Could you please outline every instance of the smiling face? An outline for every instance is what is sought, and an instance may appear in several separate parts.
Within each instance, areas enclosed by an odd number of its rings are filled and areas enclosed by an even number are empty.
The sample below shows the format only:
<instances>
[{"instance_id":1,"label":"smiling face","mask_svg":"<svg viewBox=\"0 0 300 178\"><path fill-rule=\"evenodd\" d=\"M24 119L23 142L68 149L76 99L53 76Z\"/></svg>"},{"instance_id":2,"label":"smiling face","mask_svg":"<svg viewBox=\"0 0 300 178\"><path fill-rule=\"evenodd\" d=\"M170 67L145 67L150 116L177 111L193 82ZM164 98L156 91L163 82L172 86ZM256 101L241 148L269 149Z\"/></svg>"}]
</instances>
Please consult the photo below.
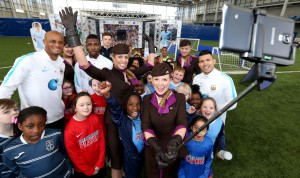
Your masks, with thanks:
<instances>
[{"instance_id":1,"label":"smiling face","mask_svg":"<svg viewBox=\"0 0 300 178\"><path fill-rule=\"evenodd\" d=\"M139 68L140 67L139 62L138 60L133 60L132 65L136 66L136 68Z\"/></svg>"},{"instance_id":2,"label":"smiling face","mask_svg":"<svg viewBox=\"0 0 300 178\"><path fill-rule=\"evenodd\" d=\"M197 110L200 106L201 102L201 98L199 94L197 93L193 94L192 93L190 101L192 106L194 106Z\"/></svg>"},{"instance_id":3,"label":"smiling face","mask_svg":"<svg viewBox=\"0 0 300 178\"><path fill-rule=\"evenodd\" d=\"M28 143L33 144L37 143L41 138L42 134L45 129L46 119L42 114L35 114L28 116L22 123L18 123L18 128L23 132L23 136L24 140Z\"/></svg>"},{"instance_id":4,"label":"smiling face","mask_svg":"<svg viewBox=\"0 0 300 178\"><path fill-rule=\"evenodd\" d=\"M138 84L134 86L134 88L135 92L139 94L140 95L141 95L145 92L144 89L144 84L143 80L138 80Z\"/></svg>"},{"instance_id":5,"label":"smiling face","mask_svg":"<svg viewBox=\"0 0 300 178\"><path fill-rule=\"evenodd\" d=\"M191 51L191 47L189 46L183 46L181 47L180 48L180 52L183 57L188 56L189 55Z\"/></svg>"},{"instance_id":6,"label":"smiling face","mask_svg":"<svg viewBox=\"0 0 300 178\"><path fill-rule=\"evenodd\" d=\"M165 74L167 75L159 76L152 77L152 83L156 92L157 92L157 94L161 95L165 93L169 88L170 82L171 84L171 79L169 74Z\"/></svg>"},{"instance_id":7,"label":"smiling face","mask_svg":"<svg viewBox=\"0 0 300 178\"><path fill-rule=\"evenodd\" d=\"M203 104L202 104L200 109L203 116L204 116L208 119L210 119L214 114L216 110L216 108L215 104L212 100L208 99L206 100L204 100Z\"/></svg>"},{"instance_id":8,"label":"smiling face","mask_svg":"<svg viewBox=\"0 0 300 178\"><path fill-rule=\"evenodd\" d=\"M67 46L69 45L65 45L63 48L63 56L69 58L73 57L73 48L69 47Z\"/></svg>"},{"instance_id":9,"label":"smiling face","mask_svg":"<svg viewBox=\"0 0 300 178\"><path fill-rule=\"evenodd\" d=\"M101 95L100 88L100 86L101 82L95 79L92 79L91 84L92 89L97 95Z\"/></svg>"},{"instance_id":10,"label":"smiling face","mask_svg":"<svg viewBox=\"0 0 300 178\"><path fill-rule=\"evenodd\" d=\"M46 52L52 60L56 60L59 54L62 52L64 44L64 39L62 35L59 32L55 31L50 31L45 34L44 42L45 46L45 50Z\"/></svg>"},{"instance_id":11,"label":"smiling face","mask_svg":"<svg viewBox=\"0 0 300 178\"><path fill-rule=\"evenodd\" d=\"M96 59L98 58L100 52L100 48L101 48L99 39L89 38L91 39L87 39L86 42L86 48L90 57Z\"/></svg>"},{"instance_id":12,"label":"smiling face","mask_svg":"<svg viewBox=\"0 0 300 178\"><path fill-rule=\"evenodd\" d=\"M203 130L194 137L194 140L198 142L203 141L204 138L206 133L207 133L207 128L204 128ZM200 120L196 122L195 123L191 128L191 129L194 134L197 130L198 129L203 125L206 123L201 120Z\"/></svg>"},{"instance_id":13,"label":"smiling face","mask_svg":"<svg viewBox=\"0 0 300 178\"><path fill-rule=\"evenodd\" d=\"M216 60L211 56L213 55L207 54L205 55L203 55L199 57L199 66L202 72L207 75L208 74L212 71L213 71L215 63L216 63Z\"/></svg>"},{"instance_id":14,"label":"smiling face","mask_svg":"<svg viewBox=\"0 0 300 178\"><path fill-rule=\"evenodd\" d=\"M7 125L11 125L12 123L12 118L14 118L18 116L19 111L17 105L14 106L10 108L4 107L5 106L0 106L0 124Z\"/></svg>"},{"instance_id":15,"label":"smiling face","mask_svg":"<svg viewBox=\"0 0 300 178\"><path fill-rule=\"evenodd\" d=\"M127 68L128 60L128 54L116 54L112 55L112 56L114 67L120 70L123 70Z\"/></svg>"},{"instance_id":16,"label":"smiling face","mask_svg":"<svg viewBox=\"0 0 300 178\"><path fill-rule=\"evenodd\" d=\"M183 80L184 76L184 72L176 70L171 73L173 83L176 84L177 84Z\"/></svg>"},{"instance_id":17,"label":"smiling face","mask_svg":"<svg viewBox=\"0 0 300 178\"><path fill-rule=\"evenodd\" d=\"M66 98L69 96L71 96L73 94L74 86L69 82L64 82L62 87L63 91L62 89L63 95L63 97Z\"/></svg>"},{"instance_id":18,"label":"smiling face","mask_svg":"<svg viewBox=\"0 0 300 178\"><path fill-rule=\"evenodd\" d=\"M129 97L126 107L127 115L128 115L133 119L137 119L138 116L140 112L140 105L141 105L139 97L137 95L133 95Z\"/></svg>"},{"instance_id":19,"label":"smiling face","mask_svg":"<svg viewBox=\"0 0 300 178\"><path fill-rule=\"evenodd\" d=\"M76 119L81 120L85 120L88 115L92 112L92 102L90 96L82 96L78 98L75 105L75 113L76 111L75 115Z\"/></svg>"}]
</instances>

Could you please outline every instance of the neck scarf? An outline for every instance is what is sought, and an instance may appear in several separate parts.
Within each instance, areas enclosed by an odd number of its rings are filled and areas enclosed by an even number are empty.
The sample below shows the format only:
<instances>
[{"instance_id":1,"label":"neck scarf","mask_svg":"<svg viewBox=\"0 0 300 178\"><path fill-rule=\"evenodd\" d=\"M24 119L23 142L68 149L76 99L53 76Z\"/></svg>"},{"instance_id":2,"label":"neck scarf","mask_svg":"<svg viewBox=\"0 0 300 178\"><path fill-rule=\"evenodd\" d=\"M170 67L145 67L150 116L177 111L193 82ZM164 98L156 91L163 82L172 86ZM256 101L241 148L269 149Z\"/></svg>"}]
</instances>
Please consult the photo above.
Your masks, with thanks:
<instances>
[{"instance_id":1,"label":"neck scarf","mask_svg":"<svg viewBox=\"0 0 300 178\"><path fill-rule=\"evenodd\" d=\"M129 81L131 85L137 85L138 83L138 81L134 73L133 72L126 68L127 69L121 70L120 70L123 74L125 71L125 75L126 77ZM126 82L126 79L125 80Z\"/></svg>"},{"instance_id":2,"label":"neck scarf","mask_svg":"<svg viewBox=\"0 0 300 178\"><path fill-rule=\"evenodd\" d=\"M169 107L175 103L176 101L176 99L174 93L173 94L172 90L167 90L163 95L159 95L156 93L152 95L151 102L158 110L158 113L161 114L165 114L169 113ZM157 97L160 98L162 98L160 102L158 103Z\"/></svg>"},{"instance_id":3,"label":"neck scarf","mask_svg":"<svg viewBox=\"0 0 300 178\"><path fill-rule=\"evenodd\" d=\"M178 59L181 65L181 67L190 67L191 64L190 64L193 58L191 58L193 57L189 55L185 57L181 56L178 58L180 59Z\"/></svg>"}]
</instances>

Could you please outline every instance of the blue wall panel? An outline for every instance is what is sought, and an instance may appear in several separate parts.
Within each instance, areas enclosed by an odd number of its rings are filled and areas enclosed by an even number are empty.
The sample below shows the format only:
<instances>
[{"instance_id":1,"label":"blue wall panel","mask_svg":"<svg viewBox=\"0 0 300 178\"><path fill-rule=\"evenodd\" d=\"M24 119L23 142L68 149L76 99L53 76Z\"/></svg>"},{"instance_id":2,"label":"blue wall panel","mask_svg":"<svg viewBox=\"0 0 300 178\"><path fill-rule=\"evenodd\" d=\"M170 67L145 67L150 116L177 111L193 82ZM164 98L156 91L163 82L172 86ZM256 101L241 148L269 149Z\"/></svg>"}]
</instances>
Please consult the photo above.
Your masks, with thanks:
<instances>
[{"instance_id":1,"label":"blue wall panel","mask_svg":"<svg viewBox=\"0 0 300 178\"><path fill-rule=\"evenodd\" d=\"M51 29L50 27L50 23L48 19L35 19L17 18L0 18L0 36L15 36L26 37L30 37L30 28L32 27L32 23L35 22L39 22L42 26L42 27L45 31L49 31Z\"/></svg>"},{"instance_id":2,"label":"blue wall panel","mask_svg":"<svg viewBox=\"0 0 300 178\"><path fill-rule=\"evenodd\" d=\"M197 38L201 40L203 40L218 41L219 39L220 27L210 26L196 25L188 24L184 24L182 25L181 34L181 38Z\"/></svg>"}]
</instances>

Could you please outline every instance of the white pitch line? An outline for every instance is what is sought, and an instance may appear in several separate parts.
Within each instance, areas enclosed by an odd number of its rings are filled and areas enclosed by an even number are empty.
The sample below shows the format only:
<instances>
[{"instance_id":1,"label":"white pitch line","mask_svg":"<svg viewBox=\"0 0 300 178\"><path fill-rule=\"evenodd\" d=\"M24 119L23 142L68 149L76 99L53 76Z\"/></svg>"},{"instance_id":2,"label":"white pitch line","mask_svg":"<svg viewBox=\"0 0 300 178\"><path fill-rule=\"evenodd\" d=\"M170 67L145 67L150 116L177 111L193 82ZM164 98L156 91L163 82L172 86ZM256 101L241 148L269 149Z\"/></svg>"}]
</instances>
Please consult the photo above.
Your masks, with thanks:
<instances>
[{"instance_id":1,"label":"white pitch line","mask_svg":"<svg viewBox=\"0 0 300 178\"><path fill-rule=\"evenodd\" d=\"M300 71L281 71L279 72L275 72L278 73L300 73Z\"/></svg>"},{"instance_id":2,"label":"white pitch line","mask_svg":"<svg viewBox=\"0 0 300 178\"><path fill-rule=\"evenodd\" d=\"M0 69L9 68L13 67L12 66L9 66L5 67L0 67Z\"/></svg>"}]
</instances>

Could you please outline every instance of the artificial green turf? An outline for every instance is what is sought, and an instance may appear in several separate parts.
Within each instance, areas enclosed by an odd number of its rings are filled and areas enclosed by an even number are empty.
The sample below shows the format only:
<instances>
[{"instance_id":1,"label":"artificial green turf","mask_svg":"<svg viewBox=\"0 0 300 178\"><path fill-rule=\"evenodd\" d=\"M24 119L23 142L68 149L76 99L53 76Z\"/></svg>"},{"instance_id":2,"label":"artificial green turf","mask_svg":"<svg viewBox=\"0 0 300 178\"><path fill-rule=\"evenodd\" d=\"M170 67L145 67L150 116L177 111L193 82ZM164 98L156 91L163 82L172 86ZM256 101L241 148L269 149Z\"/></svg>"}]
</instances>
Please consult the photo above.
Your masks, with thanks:
<instances>
[{"instance_id":1,"label":"artificial green turf","mask_svg":"<svg viewBox=\"0 0 300 178\"><path fill-rule=\"evenodd\" d=\"M295 178L300 177L300 118L299 120L300 112L299 108L300 104L300 73L290 73L286 74L277 74L277 80L271 87L263 91L254 90L241 100L235 110L228 112L226 123L226 129L227 149L232 152L234 158L230 161L222 161L217 158L214 159L213 166L214 177L231 178L247 178L266 177L271 178L284 177ZM20 56L33 51L33 46L26 43L31 42L31 38L0 38L0 67L12 65L15 59ZM278 71L300 71L300 55L298 49L296 64L286 67L278 67ZM238 83L244 75L232 75L238 94L247 86ZM218 46L218 42L204 41L200 41L200 44L205 45ZM9 69L0 69L0 79L1 81ZM17 98L16 93L13 98Z\"/></svg>"}]
</instances>

